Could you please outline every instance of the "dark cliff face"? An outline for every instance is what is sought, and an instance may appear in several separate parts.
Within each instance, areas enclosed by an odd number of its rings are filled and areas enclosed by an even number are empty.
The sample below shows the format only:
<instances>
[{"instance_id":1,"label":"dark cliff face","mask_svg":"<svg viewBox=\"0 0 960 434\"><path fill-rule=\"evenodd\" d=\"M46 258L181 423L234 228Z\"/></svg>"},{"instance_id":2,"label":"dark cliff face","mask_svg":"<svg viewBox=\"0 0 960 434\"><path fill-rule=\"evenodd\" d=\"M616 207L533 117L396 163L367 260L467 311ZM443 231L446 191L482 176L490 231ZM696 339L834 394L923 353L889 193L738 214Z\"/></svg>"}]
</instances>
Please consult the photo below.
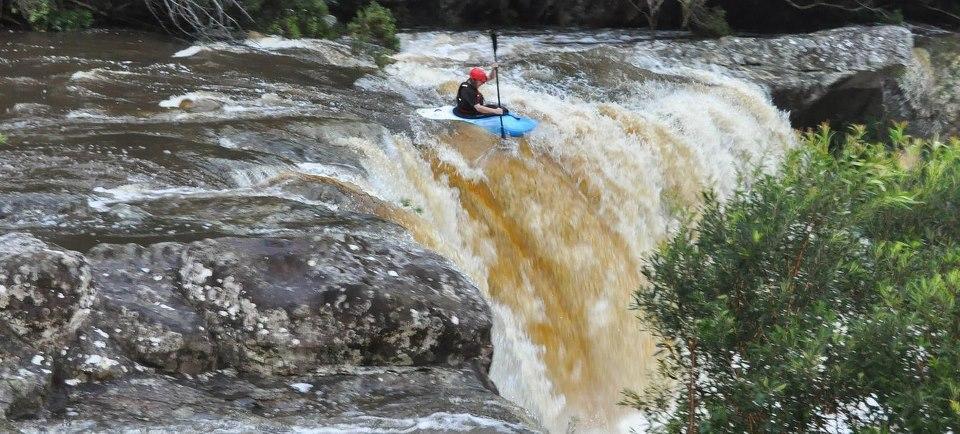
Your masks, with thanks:
<instances>
[{"instance_id":1,"label":"dark cliff face","mask_svg":"<svg viewBox=\"0 0 960 434\"><path fill-rule=\"evenodd\" d=\"M573 0L506 0L490 1L414 0L386 0L379 2L391 9L403 25L414 26L476 28L490 26L542 25L571 25L605 27L636 26L645 21L639 10L628 1L622 0L599 0L595 1ZM365 1L343 1L333 7L333 11L340 17L350 17L358 7L366 3Z\"/></svg>"},{"instance_id":2,"label":"dark cliff face","mask_svg":"<svg viewBox=\"0 0 960 434\"><path fill-rule=\"evenodd\" d=\"M647 27L649 22L643 13L644 0L418 0L379 0L380 4L390 9L403 27L453 28L477 29L482 28L564 26L599 27ZM855 24L894 24L904 21L960 30L960 3L955 0L871 0L869 8L858 7L855 0L707 0L706 9L722 9L732 32L745 33L778 34L808 32ZM148 8L138 3L132 6L106 0L83 0L78 2L100 12L93 17L94 26L129 27L160 31L171 30L170 23L164 28ZM683 27L683 15L680 1L666 0L656 17L657 26L662 29L677 29ZM330 11L343 24L354 18L359 9L369 4L370 0L327 0ZM246 30L256 28L242 12L231 11ZM6 12L15 18L0 22L0 27L18 24L17 14L7 6ZM20 20L19 27L28 28L26 21ZM250 10L250 15L256 16L263 11Z\"/></svg>"},{"instance_id":3,"label":"dark cliff face","mask_svg":"<svg viewBox=\"0 0 960 434\"><path fill-rule=\"evenodd\" d=\"M893 23L902 20L948 27L958 27L960 21L950 16L949 11L956 11L957 3L953 0L890 0L873 2L883 7L874 12L853 7L837 7L825 6L803 9L791 6L784 0L714 0L712 3L725 9L727 19L732 28L745 32L772 33L785 33L808 32L852 24ZM826 4L855 3L850 1L835 0L820 2ZM817 3L809 0L799 0L794 3L805 5Z\"/></svg>"},{"instance_id":4,"label":"dark cliff face","mask_svg":"<svg viewBox=\"0 0 960 434\"><path fill-rule=\"evenodd\" d=\"M507 0L489 1L467 0L381 0L380 3L390 8L404 26L451 27L475 28L494 26L531 26L570 25L594 27L645 27L648 22L638 8L644 1L616 0L587 1L583 0ZM825 6L804 9L795 7L784 0L709 0L708 8L721 7L733 31L776 34L814 31L852 24L889 23L901 20L947 27L959 27L960 23L953 15L960 14L959 6L955 0L895 0L877 1L884 11L878 13L860 9ZM679 2L668 0L661 8L657 21L662 29L680 28L682 17ZM359 7L368 2L360 0L347 0L331 5L332 11L341 19L349 19ZM844 0L833 0L820 3L844 4ZM796 4L805 5L814 2L801 0Z\"/></svg>"}]
</instances>

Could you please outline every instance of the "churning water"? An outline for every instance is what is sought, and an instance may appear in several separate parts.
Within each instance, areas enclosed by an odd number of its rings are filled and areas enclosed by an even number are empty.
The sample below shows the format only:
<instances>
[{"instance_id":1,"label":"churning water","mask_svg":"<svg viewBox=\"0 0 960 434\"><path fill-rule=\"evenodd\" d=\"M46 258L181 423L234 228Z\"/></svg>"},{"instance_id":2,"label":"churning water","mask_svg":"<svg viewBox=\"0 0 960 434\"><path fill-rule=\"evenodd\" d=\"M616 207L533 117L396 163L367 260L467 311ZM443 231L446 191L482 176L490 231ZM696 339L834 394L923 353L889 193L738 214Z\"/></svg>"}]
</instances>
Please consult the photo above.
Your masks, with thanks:
<instances>
[{"instance_id":1,"label":"churning water","mask_svg":"<svg viewBox=\"0 0 960 434\"><path fill-rule=\"evenodd\" d=\"M457 262L487 294L496 311L495 354L492 376L503 395L529 409L553 432L625 429L637 419L617 404L624 388L642 389L652 379L654 342L628 308L632 291L643 285L639 271L644 256L670 233L707 187L727 196L753 168L770 168L794 141L788 122L759 88L716 74L670 66L668 61L643 56L642 45L622 33L515 36L504 48L501 89L505 106L543 121L531 136L506 144L470 126L414 124L412 139L402 133L380 149L366 148L368 172L388 175L377 184L394 199L407 196L421 212L406 224L421 241ZM362 78L357 85L370 89L387 89L405 96L411 105L437 105L449 101L468 66L489 63L491 51L483 34L420 33L404 37L404 48L384 74ZM490 100L496 92L490 84L485 91Z\"/></svg>"},{"instance_id":2,"label":"churning water","mask_svg":"<svg viewBox=\"0 0 960 434\"><path fill-rule=\"evenodd\" d=\"M713 71L690 68L647 54L650 44L683 43L670 34L592 31L517 33L501 37L501 91L505 106L542 122L530 136L505 143L473 126L418 120L414 108L449 104L467 68L493 61L488 39L480 33L423 32L403 35L403 48L384 69L340 43L273 39L190 47L128 35L107 35L85 47L53 44L39 36L22 36L5 46L1 92L42 102L34 105L7 103L9 113L0 125L18 149L5 151L0 179L17 175L19 182L0 182L5 201L3 230L30 230L77 249L99 241L190 239L223 234L281 234L312 230L304 221L346 224L371 212L404 226L417 240L454 261L486 294L495 314L493 378L502 395L526 407L552 432L625 430L639 422L639 415L617 404L624 388L641 389L655 379L654 342L629 307L632 292L642 285L641 262L687 216L706 188L728 196L753 169L771 169L795 140L786 116L774 108L764 90ZM345 201L317 185L333 186L354 196ZM496 99L492 83L483 88L488 100Z\"/></svg>"}]
</instances>

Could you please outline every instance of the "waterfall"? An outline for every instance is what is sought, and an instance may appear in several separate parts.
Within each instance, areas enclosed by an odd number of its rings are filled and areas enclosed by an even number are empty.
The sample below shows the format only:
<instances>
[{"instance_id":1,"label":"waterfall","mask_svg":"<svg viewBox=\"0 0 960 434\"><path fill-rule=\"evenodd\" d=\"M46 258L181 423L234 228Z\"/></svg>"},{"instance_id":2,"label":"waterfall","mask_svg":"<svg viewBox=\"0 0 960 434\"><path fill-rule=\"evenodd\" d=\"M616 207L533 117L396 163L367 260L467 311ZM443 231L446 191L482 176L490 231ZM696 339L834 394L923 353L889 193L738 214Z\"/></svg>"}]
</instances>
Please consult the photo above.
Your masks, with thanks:
<instances>
[{"instance_id":1,"label":"waterfall","mask_svg":"<svg viewBox=\"0 0 960 434\"><path fill-rule=\"evenodd\" d=\"M506 143L470 125L414 122L413 132L386 135L378 140L354 138L345 141L365 154L368 188L390 202L402 204L391 218L406 226L416 239L454 261L483 290L493 308L495 352L491 375L502 395L529 409L551 432L625 431L639 422L633 410L617 405L623 389L641 390L655 380L655 339L643 328L640 312L629 310L632 292L644 285L640 271L645 257L689 216L707 188L726 198L755 170L771 170L795 140L786 115L776 109L763 89L716 73L669 66L639 53L635 45L615 39L616 44L596 40L559 44L548 35L507 38L501 84L505 106L541 121L540 127L527 137ZM400 93L412 106L448 104L466 69L490 57L484 35L434 32L404 35L404 48L382 74L361 79L358 86Z\"/></svg>"}]
</instances>

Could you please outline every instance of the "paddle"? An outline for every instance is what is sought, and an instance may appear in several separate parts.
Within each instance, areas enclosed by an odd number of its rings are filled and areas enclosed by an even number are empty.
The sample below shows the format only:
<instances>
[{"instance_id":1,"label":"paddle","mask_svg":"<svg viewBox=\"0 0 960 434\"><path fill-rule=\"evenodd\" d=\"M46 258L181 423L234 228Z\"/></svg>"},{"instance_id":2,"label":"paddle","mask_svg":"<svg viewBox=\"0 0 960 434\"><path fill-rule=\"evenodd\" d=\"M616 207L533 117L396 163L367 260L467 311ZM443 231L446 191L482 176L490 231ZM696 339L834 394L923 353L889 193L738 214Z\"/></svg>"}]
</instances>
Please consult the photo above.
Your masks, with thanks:
<instances>
[{"instance_id":1,"label":"paddle","mask_svg":"<svg viewBox=\"0 0 960 434\"><path fill-rule=\"evenodd\" d=\"M498 42L497 35L495 30L491 30L491 33L490 33L492 41L495 63L498 63L497 56ZM502 109L500 97L499 78L499 73L497 70L496 77L497 103L497 107ZM506 140L505 129L503 123L503 115L499 116L501 128L501 138Z\"/></svg>"}]
</instances>

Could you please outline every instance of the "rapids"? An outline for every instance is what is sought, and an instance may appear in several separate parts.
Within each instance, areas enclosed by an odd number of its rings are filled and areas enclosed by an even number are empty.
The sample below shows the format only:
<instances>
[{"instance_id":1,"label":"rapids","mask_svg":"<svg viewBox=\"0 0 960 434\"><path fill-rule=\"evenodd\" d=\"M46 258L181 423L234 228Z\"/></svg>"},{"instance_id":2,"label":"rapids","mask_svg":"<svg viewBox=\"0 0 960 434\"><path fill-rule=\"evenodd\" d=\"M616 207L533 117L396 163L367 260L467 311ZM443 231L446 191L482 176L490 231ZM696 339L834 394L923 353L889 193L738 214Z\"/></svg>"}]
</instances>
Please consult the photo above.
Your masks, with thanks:
<instances>
[{"instance_id":1,"label":"rapids","mask_svg":"<svg viewBox=\"0 0 960 434\"><path fill-rule=\"evenodd\" d=\"M492 62L487 36L477 33L425 32L402 34L402 50L381 70L373 58L339 42L268 39L190 47L144 34L97 32L86 38L39 34L8 34L0 45L1 131L10 139L0 150L0 230L27 230L66 247L84 251L96 243L202 239L210 236L309 233L330 225L350 226L372 214L401 225L414 239L455 262L485 294L494 311L494 357L490 375L503 396L525 407L551 432L624 431L644 424L641 415L618 405L623 388L641 389L655 381L654 341L629 306L632 291L644 285L639 271L645 256L692 213L705 188L727 197L753 170L770 170L795 140L786 115L776 109L763 89L706 68L685 66L646 49L685 37L679 34L619 31L509 32L501 38L501 90L505 106L541 121L541 126L526 138L505 142L469 125L439 123L415 118L414 108L446 104L469 67ZM493 85L486 88L487 100L494 100Z\"/></svg>"}]
</instances>

